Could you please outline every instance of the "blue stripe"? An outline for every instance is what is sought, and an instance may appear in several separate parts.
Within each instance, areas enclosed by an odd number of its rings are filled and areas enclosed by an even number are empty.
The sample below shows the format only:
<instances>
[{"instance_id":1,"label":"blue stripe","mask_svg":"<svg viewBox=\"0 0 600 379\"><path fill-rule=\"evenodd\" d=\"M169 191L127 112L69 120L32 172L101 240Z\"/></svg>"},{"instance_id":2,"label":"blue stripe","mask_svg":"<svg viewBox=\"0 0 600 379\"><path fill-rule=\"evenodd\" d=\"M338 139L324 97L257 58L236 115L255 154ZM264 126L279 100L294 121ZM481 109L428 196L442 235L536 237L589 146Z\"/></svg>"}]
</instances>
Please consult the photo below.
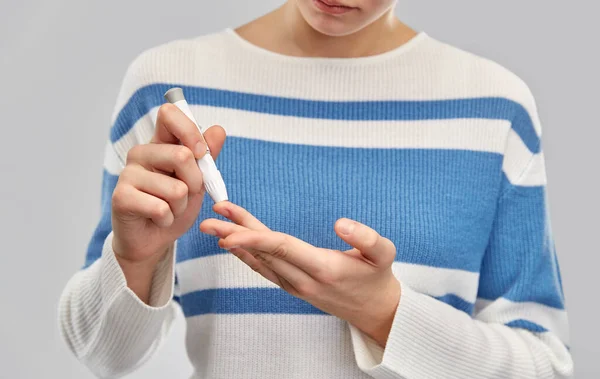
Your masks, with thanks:
<instances>
[{"instance_id":1,"label":"blue stripe","mask_svg":"<svg viewBox=\"0 0 600 379\"><path fill-rule=\"evenodd\" d=\"M517 302L533 302L564 310L564 300L555 250L548 219L546 193L545 187L514 187L499 201L495 223L482 264L478 297L491 300L501 297ZM504 177L504 188L509 185Z\"/></svg>"},{"instance_id":2,"label":"blue stripe","mask_svg":"<svg viewBox=\"0 0 600 379\"><path fill-rule=\"evenodd\" d=\"M98 259L101 255L105 239L112 230L111 213L112 194L116 185L118 180L118 176L113 175L104 170L103 174L101 196L101 217L98 223L88 246L84 268L88 267Z\"/></svg>"},{"instance_id":3,"label":"blue stripe","mask_svg":"<svg viewBox=\"0 0 600 379\"><path fill-rule=\"evenodd\" d=\"M181 296L180 301L185 316L189 317L206 314L300 314L325 315L327 314L305 301L293 296L279 288L220 288L192 292ZM474 306L454 295L446 295L438 298L438 300L445 302L454 307L470 314Z\"/></svg>"},{"instance_id":4,"label":"blue stripe","mask_svg":"<svg viewBox=\"0 0 600 379\"><path fill-rule=\"evenodd\" d=\"M223 288L219 289L211 289L192 292L181 296L181 303L185 316L188 317L210 313L221 314L239 314L258 313L281 314L309 314L322 315L326 314L305 301L295 297L278 288Z\"/></svg>"},{"instance_id":5,"label":"blue stripe","mask_svg":"<svg viewBox=\"0 0 600 379\"><path fill-rule=\"evenodd\" d=\"M396 100L380 101L322 101L279 97L192 86L179 86L184 89L188 103L192 104L219 107L277 115L336 120L362 120L366 121L399 120L417 120L475 118L504 120L511 121L512 127L532 153L539 153L539 138L536 133L530 116L520 103L504 98L493 97L422 101L400 101ZM111 131L111 141L115 142L128 132L136 122L153 108L164 103L163 94L177 84L153 84L138 89L119 113Z\"/></svg>"},{"instance_id":6,"label":"blue stripe","mask_svg":"<svg viewBox=\"0 0 600 379\"><path fill-rule=\"evenodd\" d=\"M529 320L518 319L505 324L507 326L514 328L519 328L528 330L532 332L540 333L548 331L547 329L542 326L532 322L528 321Z\"/></svg>"},{"instance_id":7,"label":"blue stripe","mask_svg":"<svg viewBox=\"0 0 600 379\"><path fill-rule=\"evenodd\" d=\"M333 232L333 225L338 218L347 217L368 225L393 242L397 249L396 261L479 272L481 260L487 244L495 213L500 186L501 154L458 150L428 149L377 149L343 148L286 144L230 137L221 153L218 163L228 188L231 201L244 207L272 229L292 235L318 247L343 250L349 247ZM218 247L216 238L199 232L199 221L213 217L223 219L212 211L212 201L205 202L195 225L179 239L177 258L178 262L227 252Z\"/></svg>"},{"instance_id":8,"label":"blue stripe","mask_svg":"<svg viewBox=\"0 0 600 379\"><path fill-rule=\"evenodd\" d=\"M469 302L465 300L460 297L453 294L448 294L438 297L434 297L438 300L450 305L456 309L460 310L470 315L472 315L474 307L474 304Z\"/></svg>"}]
</instances>

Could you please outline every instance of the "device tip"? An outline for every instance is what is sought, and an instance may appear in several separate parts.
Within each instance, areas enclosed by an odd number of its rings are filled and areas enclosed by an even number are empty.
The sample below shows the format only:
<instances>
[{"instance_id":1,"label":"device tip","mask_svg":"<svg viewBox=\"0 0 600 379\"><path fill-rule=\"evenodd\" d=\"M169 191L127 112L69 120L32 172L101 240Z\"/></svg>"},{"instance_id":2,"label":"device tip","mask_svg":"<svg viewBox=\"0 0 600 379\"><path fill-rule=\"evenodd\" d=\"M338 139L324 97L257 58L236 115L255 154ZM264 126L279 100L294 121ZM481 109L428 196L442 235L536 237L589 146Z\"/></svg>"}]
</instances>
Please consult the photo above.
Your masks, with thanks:
<instances>
[{"instance_id":1,"label":"device tip","mask_svg":"<svg viewBox=\"0 0 600 379\"><path fill-rule=\"evenodd\" d=\"M208 193L212 200L216 203L223 201L228 201L228 196L227 191L221 176L219 173L218 177L211 180L205 181L205 186Z\"/></svg>"},{"instance_id":2,"label":"device tip","mask_svg":"<svg viewBox=\"0 0 600 379\"><path fill-rule=\"evenodd\" d=\"M164 95L165 100L170 103L174 103L181 100L185 100L182 89L178 87L174 87L174 88L169 89Z\"/></svg>"}]
</instances>

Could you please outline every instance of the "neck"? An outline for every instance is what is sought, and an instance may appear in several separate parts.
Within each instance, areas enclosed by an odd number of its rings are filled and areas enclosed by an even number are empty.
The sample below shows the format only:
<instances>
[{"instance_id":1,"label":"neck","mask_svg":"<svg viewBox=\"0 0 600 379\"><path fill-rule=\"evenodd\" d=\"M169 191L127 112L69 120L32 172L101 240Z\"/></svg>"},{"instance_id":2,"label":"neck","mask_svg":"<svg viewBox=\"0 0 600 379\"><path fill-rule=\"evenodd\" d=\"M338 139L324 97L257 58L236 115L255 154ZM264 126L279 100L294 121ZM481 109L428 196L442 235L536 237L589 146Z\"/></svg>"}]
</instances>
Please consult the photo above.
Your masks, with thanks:
<instances>
[{"instance_id":1,"label":"neck","mask_svg":"<svg viewBox=\"0 0 600 379\"><path fill-rule=\"evenodd\" d=\"M352 34L341 36L328 36L317 31L308 24L293 1L288 1L283 6L268 14L256 20L237 29L238 34L252 43L263 48L285 55L304 57L348 58L369 56L384 53L397 47L411 39L416 33L397 18L392 7L384 15L364 28Z\"/></svg>"}]
</instances>

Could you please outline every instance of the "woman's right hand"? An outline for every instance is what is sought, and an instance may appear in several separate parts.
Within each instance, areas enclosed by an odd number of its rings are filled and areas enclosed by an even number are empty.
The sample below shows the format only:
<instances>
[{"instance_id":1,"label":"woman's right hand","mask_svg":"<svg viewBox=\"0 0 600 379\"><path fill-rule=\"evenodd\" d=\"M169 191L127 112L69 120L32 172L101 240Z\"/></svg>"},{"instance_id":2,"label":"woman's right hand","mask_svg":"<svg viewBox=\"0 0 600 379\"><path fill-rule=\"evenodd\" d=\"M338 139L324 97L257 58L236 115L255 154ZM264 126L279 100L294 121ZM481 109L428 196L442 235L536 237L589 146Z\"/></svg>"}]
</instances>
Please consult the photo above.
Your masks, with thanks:
<instances>
[{"instance_id":1,"label":"woman's right hand","mask_svg":"<svg viewBox=\"0 0 600 379\"><path fill-rule=\"evenodd\" d=\"M155 133L150 143L133 147L128 153L126 166L120 175L112 197L113 250L127 280L128 285L142 301L148 303L152 277L156 266L171 245L192 226L198 216L205 192L201 172L195 161L206 153L206 146L203 142L201 133L191 120L173 104L164 104L159 109L156 124ZM213 126L203 133L214 159L219 154L225 139L225 131L219 126Z\"/></svg>"}]
</instances>

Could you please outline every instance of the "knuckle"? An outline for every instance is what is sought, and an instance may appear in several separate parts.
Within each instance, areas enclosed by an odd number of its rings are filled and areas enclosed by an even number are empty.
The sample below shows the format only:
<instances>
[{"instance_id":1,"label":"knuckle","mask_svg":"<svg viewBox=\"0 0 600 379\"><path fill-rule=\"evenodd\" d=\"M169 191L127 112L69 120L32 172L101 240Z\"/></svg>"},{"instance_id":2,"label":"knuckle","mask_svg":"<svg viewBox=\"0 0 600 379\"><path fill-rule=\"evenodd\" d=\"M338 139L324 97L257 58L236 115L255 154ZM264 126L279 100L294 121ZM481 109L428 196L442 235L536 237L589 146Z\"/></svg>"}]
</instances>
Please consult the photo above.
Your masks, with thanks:
<instances>
[{"instance_id":1,"label":"knuckle","mask_svg":"<svg viewBox=\"0 0 600 379\"><path fill-rule=\"evenodd\" d=\"M178 146L174 151L173 155L173 159L176 165L180 166L184 165L190 161L194 156L191 150L188 148L184 146Z\"/></svg>"},{"instance_id":2,"label":"knuckle","mask_svg":"<svg viewBox=\"0 0 600 379\"><path fill-rule=\"evenodd\" d=\"M113 210L118 213L123 212L127 203L126 199L127 195L126 191L123 185L118 185L113 192L111 200Z\"/></svg>"},{"instance_id":3,"label":"knuckle","mask_svg":"<svg viewBox=\"0 0 600 379\"><path fill-rule=\"evenodd\" d=\"M155 205L153 210L152 213L155 217L162 219L166 217L167 217L170 212L170 208L167 203L161 202L160 202Z\"/></svg>"},{"instance_id":4,"label":"knuckle","mask_svg":"<svg viewBox=\"0 0 600 379\"><path fill-rule=\"evenodd\" d=\"M171 191L171 195L174 199L179 200L183 199L184 198L188 195L188 188L186 184L184 182L180 181L175 181L172 185Z\"/></svg>"},{"instance_id":5,"label":"knuckle","mask_svg":"<svg viewBox=\"0 0 600 379\"><path fill-rule=\"evenodd\" d=\"M117 183L117 187L115 187L115 191L116 191L118 186L129 182L131 177L131 171L132 167L131 165L127 165L122 171L119 175L119 178Z\"/></svg>"},{"instance_id":6,"label":"knuckle","mask_svg":"<svg viewBox=\"0 0 600 379\"><path fill-rule=\"evenodd\" d=\"M134 183L137 176L135 171L136 171L142 166L140 166L136 164L128 164L123 170L120 174L119 177L119 181L122 183L127 183L129 184Z\"/></svg>"},{"instance_id":7,"label":"knuckle","mask_svg":"<svg viewBox=\"0 0 600 379\"><path fill-rule=\"evenodd\" d=\"M162 120L168 118L173 114L175 106L169 103L164 103L166 104L161 105L158 111L157 115L157 119Z\"/></svg>"},{"instance_id":8,"label":"knuckle","mask_svg":"<svg viewBox=\"0 0 600 379\"><path fill-rule=\"evenodd\" d=\"M138 161L141 157L143 153L144 147L141 145L135 145L127 152L126 163L128 164L135 161Z\"/></svg>"},{"instance_id":9,"label":"knuckle","mask_svg":"<svg viewBox=\"0 0 600 379\"><path fill-rule=\"evenodd\" d=\"M135 188L136 184L139 179L139 170L141 166L134 164L128 164L119 175L117 186L129 186ZM125 192L129 193L129 189Z\"/></svg>"}]
</instances>

